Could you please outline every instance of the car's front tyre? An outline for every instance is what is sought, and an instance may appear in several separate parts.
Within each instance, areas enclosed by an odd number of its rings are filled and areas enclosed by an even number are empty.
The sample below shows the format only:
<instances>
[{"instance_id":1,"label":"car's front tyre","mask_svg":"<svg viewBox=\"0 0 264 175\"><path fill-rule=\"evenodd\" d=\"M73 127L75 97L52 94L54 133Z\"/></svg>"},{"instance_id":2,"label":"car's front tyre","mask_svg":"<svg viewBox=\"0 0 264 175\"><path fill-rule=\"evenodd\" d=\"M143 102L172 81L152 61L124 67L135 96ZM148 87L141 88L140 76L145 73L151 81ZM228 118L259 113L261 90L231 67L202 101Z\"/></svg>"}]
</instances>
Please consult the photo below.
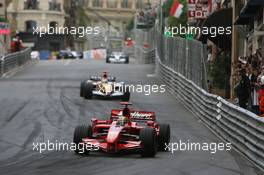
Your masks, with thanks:
<instances>
[{"instance_id":1,"label":"car's front tyre","mask_svg":"<svg viewBox=\"0 0 264 175\"><path fill-rule=\"evenodd\" d=\"M84 89L86 82L84 81L82 81L80 85L80 97L84 97Z\"/></svg>"},{"instance_id":2,"label":"car's front tyre","mask_svg":"<svg viewBox=\"0 0 264 175\"><path fill-rule=\"evenodd\" d=\"M156 137L156 133L154 128L142 128L144 129L140 130L140 134L139 137L142 143L141 154L142 157L155 157L155 156L157 152Z\"/></svg>"},{"instance_id":3,"label":"car's front tyre","mask_svg":"<svg viewBox=\"0 0 264 175\"><path fill-rule=\"evenodd\" d=\"M76 147L75 151L78 155L79 154L83 153L88 154L90 150L86 150L84 145L80 146L80 143L82 143L82 139L85 138L91 138L92 136L92 127L90 126L80 125L82 126L77 126L74 131L74 134L73 141L76 145Z\"/></svg>"},{"instance_id":4,"label":"car's front tyre","mask_svg":"<svg viewBox=\"0 0 264 175\"><path fill-rule=\"evenodd\" d=\"M110 58L108 56L106 59L106 63L110 63Z\"/></svg>"},{"instance_id":5,"label":"car's front tyre","mask_svg":"<svg viewBox=\"0 0 264 175\"><path fill-rule=\"evenodd\" d=\"M166 148L170 141L170 125L168 124L160 124L159 127L160 127L159 132L158 142L159 150L163 151L167 151Z\"/></svg>"},{"instance_id":6,"label":"car's front tyre","mask_svg":"<svg viewBox=\"0 0 264 175\"><path fill-rule=\"evenodd\" d=\"M91 99L93 95L93 91L94 85L91 83L85 83L84 88L83 94L85 99Z\"/></svg>"}]
</instances>

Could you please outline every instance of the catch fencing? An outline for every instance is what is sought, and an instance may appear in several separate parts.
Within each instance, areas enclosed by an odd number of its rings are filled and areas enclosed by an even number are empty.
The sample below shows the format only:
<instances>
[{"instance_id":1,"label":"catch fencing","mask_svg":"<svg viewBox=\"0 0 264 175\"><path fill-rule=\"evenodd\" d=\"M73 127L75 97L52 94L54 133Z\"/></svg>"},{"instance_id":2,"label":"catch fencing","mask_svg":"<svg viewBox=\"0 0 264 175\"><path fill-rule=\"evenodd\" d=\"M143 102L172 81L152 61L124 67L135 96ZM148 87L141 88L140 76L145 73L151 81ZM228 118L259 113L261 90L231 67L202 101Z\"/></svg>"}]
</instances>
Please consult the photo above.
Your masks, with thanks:
<instances>
[{"instance_id":1,"label":"catch fencing","mask_svg":"<svg viewBox=\"0 0 264 175\"><path fill-rule=\"evenodd\" d=\"M216 95L208 93L202 86L204 75L202 64L205 51L203 51L202 46L198 41L186 41L180 38L168 38L158 34L157 44L156 73L166 86L168 91L183 103L187 109L194 113L209 129L226 142L232 143L232 148L235 149L247 158L263 171L264 169L264 119L250 112L235 105Z\"/></svg>"},{"instance_id":2,"label":"catch fencing","mask_svg":"<svg viewBox=\"0 0 264 175\"><path fill-rule=\"evenodd\" d=\"M171 68L177 72L183 75L188 79L193 81L199 86L207 90L206 57L206 47L200 42L196 40L187 40L183 38L167 37L163 35L156 31L157 45L157 52L162 63L167 66Z\"/></svg>"},{"instance_id":3,"label":"catch fencing","mask_svg":"<svg viewBox=\"0 0 264 175\"><path fill-rule=\"evenodd\" d=\"M142 64L150 64L155 62L156 42L155 44L156 38L155 40L156 34L156 32L154 28L147 30L135 29L135 35L134 33L135 38L134 55L138 62Z\"/></svg>"},{"instance_id":4,"label":"catch fencing","mask_svg":"<svg viewBox=\"0 0 264 175\"><path fill-rule=\"evenodd\" d=\"M23 50L18 52L13 53L3 56L0 60L0 77L4 75L6 73L14 69L23 65L28 62L31 58L30 53L31 53L31 49L27 48Z\"/></svg>"}]
</instances>

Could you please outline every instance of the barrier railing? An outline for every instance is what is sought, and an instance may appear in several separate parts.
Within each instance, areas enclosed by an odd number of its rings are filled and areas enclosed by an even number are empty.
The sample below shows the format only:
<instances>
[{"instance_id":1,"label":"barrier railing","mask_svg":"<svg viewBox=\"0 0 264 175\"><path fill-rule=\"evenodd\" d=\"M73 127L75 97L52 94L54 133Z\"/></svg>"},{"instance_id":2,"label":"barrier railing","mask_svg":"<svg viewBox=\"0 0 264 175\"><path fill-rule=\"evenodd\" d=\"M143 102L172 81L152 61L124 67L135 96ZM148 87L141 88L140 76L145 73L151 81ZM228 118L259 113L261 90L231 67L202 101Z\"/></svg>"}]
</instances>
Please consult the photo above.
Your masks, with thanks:
<instances>
[{"instance_id":1,"label":"barrier railing","mask_svg":"<svg viewBox=\"0 0 264 175\"><path fill-rule=\"evenodd\" d=\"M223 140L232 144L232 147L252 161L256 166L262 170L264 170L264 119L246 110L232 104L227 101L216 95L210 94L190 80L185 77L171 68L163 64L159 58L158 58L156 62L156 72L158 76L159 74L161 80L166 84L168 91L181 101L186 107L190 110L206 124L208 128Z\"/></svg>"},{"instance_id":2,"label":"barrier railing","mask_svg":"<svg viewBox=\"0 0 264 175\"><path fill-rule=\"evenodd\" d=\"M0 63L0 76L2 76L6 73L18 67L23 65L30 60L31 60L30 53L31 53L31 49L27 48L21 51L9 54L1 58Z\"/></svg>"}]
</instances>

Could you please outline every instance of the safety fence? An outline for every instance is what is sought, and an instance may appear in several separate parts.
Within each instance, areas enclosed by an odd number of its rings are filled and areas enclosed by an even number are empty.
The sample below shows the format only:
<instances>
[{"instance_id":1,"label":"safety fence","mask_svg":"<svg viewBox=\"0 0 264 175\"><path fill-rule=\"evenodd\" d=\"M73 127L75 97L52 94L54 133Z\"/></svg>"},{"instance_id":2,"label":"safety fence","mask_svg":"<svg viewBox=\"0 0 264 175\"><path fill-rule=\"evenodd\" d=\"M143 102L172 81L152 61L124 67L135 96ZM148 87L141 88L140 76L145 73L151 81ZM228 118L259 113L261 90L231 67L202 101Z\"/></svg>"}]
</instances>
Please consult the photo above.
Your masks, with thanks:
<instances>
[{"instance_id":1,"label":"safety fence","mask_svg":"<svg viewBox=\"0 0 264 175\"><path fill-rule=\"evenodd\" d=\"M200 42L196 40L187 40L183 38L167 37L160 34L157 30L156 34L157 42L157 52L160 56L161 62L165 65L180 73L197 84L199 86L207 90L207 85L206 62L206 49L205 45Z\"/></svg>"},{"instance_id":2,"label":"safety fence","mask_svg":"<svg viewBox=\"0 0 264 175\"><path fill-rule=\"evenodd\" d=\"M137 59L139 63L144 64L150 64L155 62L156 42L155 44L156 38L155 40L156 33L155 28L151 28L153 29L147 30L136 29L135 34L135 38L134 55L136 59Z\"/></svg>"},{"instance_id":3,"label":"safety fence","mask_svg":"<svg viewBox=\"0 0 264 175\"><path fill-rule=\"evenodd\" d=\"M23 65L28 62L31 58L30 53L31 53L31 49L27 48L23 50L18 52L13 53L6 55L5 56L1 58L0 63L0 77L4 75L6 73L14 69Z\"/></svg>"},{"instance_id":4,"label":"safety fence","mask_svg":"<svg viewBox=\"0 0 264 175\"><path fill-rule=\"evenodd\" d=\"M158 41L162 41L157 44L156 73L167 87L167 90L183 103L187 109L191 111L206 124L207 127L224 141L232 143L232 147L250 160L260 169L264 170L264 119L223 99L219 96L208 93L201 85L198 80L202 78L204 72L199 72L198 70L202 71L202 68L198 69L193 72L189 69L193 66L198 68L201 60L202 54L191 55L195 58L191 58L182 52L183 50L184 52L187 42L189 46L193 46L192 51L199 48L201 51L201 47L194 46L197 42L192 43L188 41L183 41L183 39L164 38L163 36L159 36ZM172 53L174 49L179 53ZM190 63L183 62L183 60L187 61ZM177 42L172 40L178 40Z\"/></svg>"}]
</instances>

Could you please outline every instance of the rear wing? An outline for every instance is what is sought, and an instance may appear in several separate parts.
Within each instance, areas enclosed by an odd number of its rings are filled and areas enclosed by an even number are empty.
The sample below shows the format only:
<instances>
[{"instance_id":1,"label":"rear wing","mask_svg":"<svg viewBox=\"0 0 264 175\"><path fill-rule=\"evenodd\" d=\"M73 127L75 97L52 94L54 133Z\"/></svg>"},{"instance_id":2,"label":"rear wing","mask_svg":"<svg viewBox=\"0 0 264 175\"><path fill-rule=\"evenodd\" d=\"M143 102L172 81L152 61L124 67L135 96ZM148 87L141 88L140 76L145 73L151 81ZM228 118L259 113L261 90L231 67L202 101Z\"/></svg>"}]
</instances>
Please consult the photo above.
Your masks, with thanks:
<instances>
[{"instance_id":1,"label":"rear wing","mask_svg":"<svg viewBox=\"0 0 264 175\"><path fill-rule=\"evenodd\" d=\"M131 120L134 121L156 121L156 119L155 112L143 111L138 111L130 110ZM121 115L123 110L117 109L113 109L111 112L111 114L110 119L113 120L117 119L118 116Z\"/></svg>"}]
</instances>

